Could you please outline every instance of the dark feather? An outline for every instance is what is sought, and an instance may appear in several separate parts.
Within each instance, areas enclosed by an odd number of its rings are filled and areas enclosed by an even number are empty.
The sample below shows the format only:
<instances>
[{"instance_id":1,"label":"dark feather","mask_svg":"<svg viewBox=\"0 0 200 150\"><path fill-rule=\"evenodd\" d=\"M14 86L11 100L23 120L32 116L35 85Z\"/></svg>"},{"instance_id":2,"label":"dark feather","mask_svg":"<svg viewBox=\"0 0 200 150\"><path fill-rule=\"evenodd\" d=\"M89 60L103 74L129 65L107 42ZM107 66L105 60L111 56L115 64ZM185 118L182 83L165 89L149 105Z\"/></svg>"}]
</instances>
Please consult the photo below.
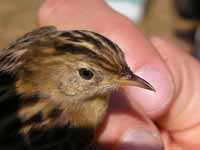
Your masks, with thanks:
<instances>
[{"instance_id":1,"label":"dark feather","mask_svg":"<svg viewBox=\"0 0 200 150\"><path fill-rule=\"evenodd\" d=\"M16 90L16 81L23 78L20 73L24 71L23 66L35 56L39 56L43 54L43 50L53 49L53 54L65 54L67 53L84 55L84 57L89 57L95 61L98 59L98 65L104 68L108 71L118 73L122 72L125 70L129 69L124 61L124 56L119 47L106 38L96 33L88 31L81 31L77 30L71 31L57 31L55 27L43 27L26 34L11 44L6 48L0 50L0 150L67 150L86 150L93 139L94 133L94 128L89 128L72 127L69 122L68 125L54 125L52 128L44 127L35 128L34 125L43 121L43 117L41 114L41 109L27 117L29 118L19 118L18 114L23 108L35 106L40 100L40 96L37 92L30 95L30 90L28 97L21 96ZM59 116L60 110L55 107L48 116L47 114L48 119L53 119ZM30 125L32 125L26 136L21 133L21 130ZM36 65L39 67L40 63Z\"/></svg>"},{"instance_id":2,"label":"dark feather","mask_svg":"<svg viewBox=\"0 0 200 150\"><path fill-rule=\"evenodd\" d=\"M41 42L41 44L45 44L44 40L42 39L47 38L51 38L51 36L54 36L56 32L56 28L51 26L47 27L45 27L37 29L31 32L26 34L12 43L10 44L8 48L2 49L0 51L0 72L7 72L12 73L16 71L24 62L26 57L24 57L29 51L31 46L35 45L39 46ZM46 41L48 41L47 39Z\"/></svg>"}]
</instances>

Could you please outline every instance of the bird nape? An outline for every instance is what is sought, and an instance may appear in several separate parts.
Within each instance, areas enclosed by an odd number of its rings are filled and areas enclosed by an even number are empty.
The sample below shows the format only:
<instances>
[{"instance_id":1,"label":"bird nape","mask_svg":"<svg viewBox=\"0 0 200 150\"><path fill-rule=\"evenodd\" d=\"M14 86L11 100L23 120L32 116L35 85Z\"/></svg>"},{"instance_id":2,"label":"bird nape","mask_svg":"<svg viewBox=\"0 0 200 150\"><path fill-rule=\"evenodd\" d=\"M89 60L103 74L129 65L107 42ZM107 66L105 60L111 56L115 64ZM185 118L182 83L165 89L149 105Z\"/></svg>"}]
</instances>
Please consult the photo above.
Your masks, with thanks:
<instances>
[{"instance_id":1,"label":"bird nape","mask_svg":"<svg viewBox=\"0 0 200 150\"><path fill-rule=\"evenodd\" d=\"M155 90L149 83L132 73L125 61L124 55L118 46L102 35L89 31L78 30L68 31L59 31L54 27L50 26L40 28L26 34L12 43L6 48L0 50L0 150L70 150L87 150L92 148L95 131L104 118L108 106L108 102L111 92L121 85L126 85L137 86L151 90Z\"/></svg>"}]
</instances>

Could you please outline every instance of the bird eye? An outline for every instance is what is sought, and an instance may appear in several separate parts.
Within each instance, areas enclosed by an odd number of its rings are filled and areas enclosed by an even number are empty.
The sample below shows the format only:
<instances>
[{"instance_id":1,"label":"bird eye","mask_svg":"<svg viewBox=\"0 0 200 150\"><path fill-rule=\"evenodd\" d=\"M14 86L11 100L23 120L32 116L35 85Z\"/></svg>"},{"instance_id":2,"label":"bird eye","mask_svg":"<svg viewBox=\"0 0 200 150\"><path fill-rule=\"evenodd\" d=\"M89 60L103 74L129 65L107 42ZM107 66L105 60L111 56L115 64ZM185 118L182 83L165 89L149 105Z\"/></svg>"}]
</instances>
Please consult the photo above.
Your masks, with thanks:
<instances>
[{"instance_id":1,"label":"bird eye","mask_svg":"<svg viewBox=\"0 0 200 150\"><path fill-rule=\"evenodd\" d=\"M92 79L93 75L94 76L93 72L88 69L84 68L80 68L79 70L79 74L83 79L88 80Z\"/></svg>"}]
</instances>

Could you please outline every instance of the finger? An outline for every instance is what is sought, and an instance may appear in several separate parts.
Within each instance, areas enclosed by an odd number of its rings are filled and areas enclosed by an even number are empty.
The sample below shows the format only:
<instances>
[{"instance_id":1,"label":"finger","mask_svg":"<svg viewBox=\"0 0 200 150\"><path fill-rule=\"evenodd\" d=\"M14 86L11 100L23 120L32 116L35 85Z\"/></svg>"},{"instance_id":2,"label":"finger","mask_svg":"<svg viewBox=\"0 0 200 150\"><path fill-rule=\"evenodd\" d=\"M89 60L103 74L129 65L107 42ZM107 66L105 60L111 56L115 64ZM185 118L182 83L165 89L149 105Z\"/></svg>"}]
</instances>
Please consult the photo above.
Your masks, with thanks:
<instances>
[{"instance_id":1,"label":"finger","mask_svg":"<svg viewBox=\"0 0 200 150\"><path fill-rule=\"evenodd\" d=\"M200 70L200 65L198 61L191 56L171 44L165 40L157 38L152 38L152 42L158 49L160 53L166 61L173 75L176 87L176 92L173 103L170 107L169 111L160 119L160 125L163 130L168 134L168 139L170 136L171 143L179 144L188 149L198 149L200 146L199 138L200 140L200 111L199 106L200 108L200 103L199 99L200 95L199 88L200 90L200 82L199 78ZM173 58L176 57L176 59Z\"/></svg>"},{"instance_id":2,"label":"finger","mask_svg":"<svg viewBox=\"0 0 200 150\"><path fill-rule=\"evenodd\" d=\"M130 104L127 95L124 95L123 89L114 93L113 93L108 113L105 120L101 126L102 127L97 130L97 139L98 143L102 146L103 145L105 149L120 150L130 149L155 150L162 150L162 141L161 141L159 133L157 129L153 123L145 114L141 107L137 104L134 105L134 109Z\"/></svg>"}]
</instances>

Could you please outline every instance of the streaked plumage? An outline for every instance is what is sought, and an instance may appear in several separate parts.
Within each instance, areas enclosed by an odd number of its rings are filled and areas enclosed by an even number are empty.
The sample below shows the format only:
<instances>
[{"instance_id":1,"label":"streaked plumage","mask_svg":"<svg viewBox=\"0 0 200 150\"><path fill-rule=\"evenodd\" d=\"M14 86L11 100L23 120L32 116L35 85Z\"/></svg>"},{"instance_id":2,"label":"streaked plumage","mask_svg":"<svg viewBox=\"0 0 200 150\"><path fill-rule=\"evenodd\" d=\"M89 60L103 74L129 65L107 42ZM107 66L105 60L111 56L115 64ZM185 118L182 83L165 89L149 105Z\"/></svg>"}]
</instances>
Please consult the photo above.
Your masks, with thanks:
<instances>
[{"instance_id":1,"label":"streaked plumage","mask_svg":"<svg viewBox=\"0 0 200 150\"><path fill-rule=\"evenodd\" d=\"M151 89L150 85L137 77L131 72L125 61L123 53L118 46L103 36L93 32L80 30L66 31L57 31L55 27L43 27L36 30L25 35L14 42L7 48L0 50L0 150L10 150L14 149L18 150L62 150L66 149L71 150L85 150L91 142L94 135L94 131L102 120L107 108L109 96L112 90L118 87L118 84L109 82L122 77L130 77L145 85L143 86Z\"/></svg>"}]
</instances>

